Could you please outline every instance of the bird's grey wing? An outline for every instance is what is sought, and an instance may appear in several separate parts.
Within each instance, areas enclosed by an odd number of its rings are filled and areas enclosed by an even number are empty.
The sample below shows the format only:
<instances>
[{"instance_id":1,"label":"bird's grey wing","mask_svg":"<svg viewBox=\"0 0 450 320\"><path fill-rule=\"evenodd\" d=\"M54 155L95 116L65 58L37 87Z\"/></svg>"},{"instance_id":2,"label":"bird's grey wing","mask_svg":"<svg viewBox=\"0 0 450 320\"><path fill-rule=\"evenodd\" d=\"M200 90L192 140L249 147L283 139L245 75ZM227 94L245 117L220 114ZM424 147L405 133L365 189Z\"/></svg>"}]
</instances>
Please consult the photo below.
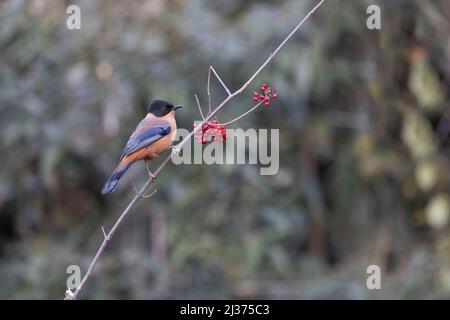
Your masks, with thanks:
<instances>
[{"instance_id":1,"label":"bird's grey wing","mask_svg":"<svg viewBox=\"0 0 450 320\"><path fill-rule=\"evenodd\" d=\"M169 124L163 123L165 122L151 123L142 122L137 128L128 141L124 149L122 154L121 159L141 149L150 145L156 141L167 135L171 132L171 128Z\"/></svg>"}]
</instances>

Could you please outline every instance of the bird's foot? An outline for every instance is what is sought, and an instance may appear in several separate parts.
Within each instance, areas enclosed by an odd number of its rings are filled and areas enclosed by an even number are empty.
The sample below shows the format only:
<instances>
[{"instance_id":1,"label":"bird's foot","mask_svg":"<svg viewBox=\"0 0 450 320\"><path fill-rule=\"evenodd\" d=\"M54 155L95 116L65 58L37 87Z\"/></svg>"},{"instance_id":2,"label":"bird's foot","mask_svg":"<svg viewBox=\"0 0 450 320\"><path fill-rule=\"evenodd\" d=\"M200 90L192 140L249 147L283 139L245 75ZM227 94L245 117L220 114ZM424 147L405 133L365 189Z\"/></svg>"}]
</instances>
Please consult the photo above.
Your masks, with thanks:
<instances>
[{"instance_id":1,"label":"bird's foot","mask_svg":"<svg viewBox=\"0 0 450 320\"><path fill-rule=\"evenodd\" d=\"M151 171L148 166L148 161L145 161L145 166L150 179L153 181L151 182L155 182L157 178L156 175L154 175Z\"/></svg>"}]
</instances>

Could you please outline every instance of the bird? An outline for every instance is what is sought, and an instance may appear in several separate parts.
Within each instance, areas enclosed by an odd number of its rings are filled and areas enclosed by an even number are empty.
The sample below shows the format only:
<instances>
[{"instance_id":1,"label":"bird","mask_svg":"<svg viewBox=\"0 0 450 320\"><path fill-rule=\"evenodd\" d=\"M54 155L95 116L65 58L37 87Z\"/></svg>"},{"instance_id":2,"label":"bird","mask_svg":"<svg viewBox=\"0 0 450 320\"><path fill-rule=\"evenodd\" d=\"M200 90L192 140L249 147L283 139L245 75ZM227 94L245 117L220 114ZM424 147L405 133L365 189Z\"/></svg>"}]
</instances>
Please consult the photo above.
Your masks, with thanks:
<instances>
[{"instance_id":1,"label":"bird","mask_svg":"<svg viewBox=\"0 0 450 320\"><path fill-rule=\"evenodd\" d=\"M147 167L147 162L159 156L164 151L171 148L172 142L176 136L177 125L175 118L175 111L184 105L174 105L164 100L153 100L148 107L148 112L144 119L139 123L126 144L124 148L118 165L104 185L102 191L103 195L114 191L122 177L134 162L144 160L148 172L152 179L156 178Z\"/></svg>"}]
</instances>

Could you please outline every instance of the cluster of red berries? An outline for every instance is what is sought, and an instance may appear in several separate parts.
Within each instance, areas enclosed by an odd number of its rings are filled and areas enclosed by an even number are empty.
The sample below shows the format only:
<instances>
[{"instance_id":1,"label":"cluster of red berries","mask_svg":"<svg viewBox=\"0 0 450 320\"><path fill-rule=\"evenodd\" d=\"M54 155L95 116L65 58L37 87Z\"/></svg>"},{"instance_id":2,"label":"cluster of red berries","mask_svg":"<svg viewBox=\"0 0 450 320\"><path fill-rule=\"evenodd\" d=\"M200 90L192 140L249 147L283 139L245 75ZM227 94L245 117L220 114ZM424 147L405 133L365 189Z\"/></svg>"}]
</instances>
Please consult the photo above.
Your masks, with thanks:
<instances>
[{"instance_id":1,"label":"cluster of red berries","mask_svg":"<svg viewBox=\"0 0 450 320\"><path fill-rule=\"evenodd\" d=\"M211 137L211 141L220 142L220 143L227 139L227 135L226 130L224 126L219 124L217 120L212 120L207 123L203 125L202 130L198 132L196 138L199 143L204 144L208 143L208 138ZM196 123L192 126L196 127Z\"/></svg>"},{"instance_id":2,"label":"cluster of red berries","mask_svg":"<svg viewBox=\"0 0 450 320\"><path fill-rule=\"evenodd\" d=\"M253 92L253 99L255 102L264 101L264 106L266 106L266 107L270 105L270 100L274 100L277 99L278 95L278 91L275 89L266 85L267 84L262 84L261 87L261 92L257 91Z\"/></svg>"}]
</instances>

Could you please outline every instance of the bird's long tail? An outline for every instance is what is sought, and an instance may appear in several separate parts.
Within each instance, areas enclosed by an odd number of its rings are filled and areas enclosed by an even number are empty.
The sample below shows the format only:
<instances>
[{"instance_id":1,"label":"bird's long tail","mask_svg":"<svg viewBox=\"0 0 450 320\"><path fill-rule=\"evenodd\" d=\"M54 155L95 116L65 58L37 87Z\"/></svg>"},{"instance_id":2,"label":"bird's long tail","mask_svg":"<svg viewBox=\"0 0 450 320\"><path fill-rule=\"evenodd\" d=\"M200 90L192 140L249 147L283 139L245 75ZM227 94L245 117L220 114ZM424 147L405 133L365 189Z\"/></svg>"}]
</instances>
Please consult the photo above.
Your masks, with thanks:
<instances>
[{"instance_id":1,"label":"bird's long tail","mask_svg":"<svg viewBox=\"0 0 450 320\"><path fill-rule=\"evenodd\" d=\"M129 162L125 160L127 159L123 159L119 164L105 184L102 190L102 194L104 194L109 193L114 191L119 181L129 168L133 162Z\"/></svg>"}]
</instances>

